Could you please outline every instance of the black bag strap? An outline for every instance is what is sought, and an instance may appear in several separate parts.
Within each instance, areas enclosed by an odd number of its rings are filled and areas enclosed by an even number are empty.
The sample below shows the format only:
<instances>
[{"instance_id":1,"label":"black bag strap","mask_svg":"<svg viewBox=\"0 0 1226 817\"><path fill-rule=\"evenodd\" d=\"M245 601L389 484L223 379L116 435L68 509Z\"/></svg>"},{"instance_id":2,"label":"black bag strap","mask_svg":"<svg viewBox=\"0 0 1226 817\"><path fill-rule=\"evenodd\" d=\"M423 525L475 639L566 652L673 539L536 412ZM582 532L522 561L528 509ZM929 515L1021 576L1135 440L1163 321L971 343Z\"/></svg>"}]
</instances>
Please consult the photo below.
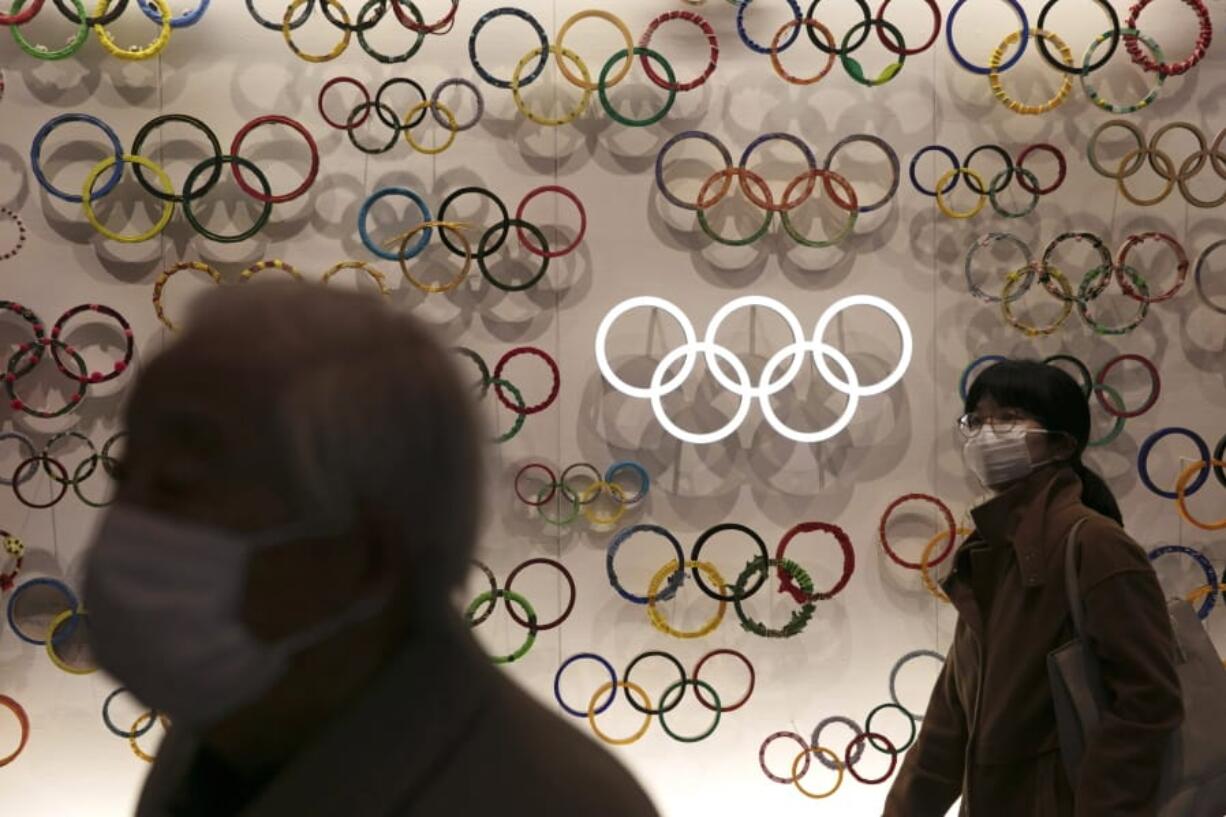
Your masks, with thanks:
<instances>
[{"instance_id":1,"label":"black bag strap","mask_svg":"<svg viewBox=\"0 0 1226 817\"><path fill-rule=\"evenodd\" d=\"M1079 592L1078 569L1079 547L1078 533L1081 527L1087 521L1088 517L1083 517L1074 523L1068 535L1066 547L1065 578L1068 603L1074 626L1075 632L1078 638L1083 638L1085 615L1084 603Z\"/></svg>"}]
</instances>

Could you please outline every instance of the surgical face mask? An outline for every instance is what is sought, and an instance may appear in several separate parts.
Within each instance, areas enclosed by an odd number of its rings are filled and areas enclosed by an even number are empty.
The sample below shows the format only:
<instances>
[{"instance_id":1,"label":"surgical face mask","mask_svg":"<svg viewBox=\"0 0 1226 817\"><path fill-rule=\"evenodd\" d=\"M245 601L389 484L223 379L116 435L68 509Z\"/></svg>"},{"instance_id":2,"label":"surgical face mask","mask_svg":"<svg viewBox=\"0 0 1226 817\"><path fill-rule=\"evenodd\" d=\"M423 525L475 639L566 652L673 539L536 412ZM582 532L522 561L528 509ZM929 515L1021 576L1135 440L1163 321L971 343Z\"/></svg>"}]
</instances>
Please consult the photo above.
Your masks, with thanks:
<instances>
[{"instance_id":1,"label":"surgical face mask","mask_svg":"<svg viewBox=\"0 0 1226 817\"><path fill-rule=\"evenodd\" d=\"M292 656L387 608L391 590L363 599L331 619L275 643L257 639L243 623L241 613L250 562L258 552L271 546L319 535L305 531L303 526L251 535L190 524L137 508L118 506L109 511L96 536L88 557L84 597L89 614L91 646L98 663L147 705L198 732L259 699L287 674Z\"/></svg>"},{"instance_id":2,"label":"surgical face mask","mask_svg":"<svg viewBox=\"0 0 1226 817\"><path fill-rule=\"evenodd\" d=\"M1032 460L1027 438L1031 434L1048 434L1045 429L1017 427L1004 431L998 431L990 425L985 425L977 434L966 441L964 448L964 458L968 467L980 480L984 486L991 489L1001 487L1027 476L1036 469L1051 462L1051 459L1036 462Z\"/></svg>"}]
</instances>

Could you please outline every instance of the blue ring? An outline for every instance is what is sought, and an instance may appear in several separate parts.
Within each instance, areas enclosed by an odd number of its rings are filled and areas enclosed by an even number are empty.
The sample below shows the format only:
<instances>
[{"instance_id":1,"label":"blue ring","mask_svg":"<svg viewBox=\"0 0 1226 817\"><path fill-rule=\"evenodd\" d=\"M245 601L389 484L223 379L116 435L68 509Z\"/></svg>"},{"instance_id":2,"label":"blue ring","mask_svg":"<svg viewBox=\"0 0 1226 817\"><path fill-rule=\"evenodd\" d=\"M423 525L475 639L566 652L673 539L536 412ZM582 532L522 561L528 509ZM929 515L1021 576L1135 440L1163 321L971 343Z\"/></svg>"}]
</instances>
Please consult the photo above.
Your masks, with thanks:
<instances>
[{"instance_id":1,"label":"blue ring","mask_svg":"<svg viewBox=\"0 0 1226 817\"><path fill-rule=\"evenodd\" d=\"M385 197L396 195L407 197L416 204L422 215L424 221L431 221L432 217L425 200L411 189L399 187L389 187L378 191L366 199L361 208L358 219L359 234L362 242L372 253L383 259L396 262L400 261L402 256L395 252L389 252L378 247L370 236L366 224L370 209L374 203ZM415 257L423 251L432 237L433 227L428 227L423 230L421 238L411 248L407 249L403 257L407 260Z\"/></svg>"},{"instance_id":2,"label":"blue ring","mask_svg":"<svg viewBox=\"0 0 1226 817\"><path fill-rule=\"evenodd\" d=\"M1162 556L1172 554L1180 554L1187 555L1198 563L1205 575L1209 587L1214 589L1209 593L1197 614L1199 619L1203 621L1208 617L1216 603L1219 593L1217 573L1209 559L1201 552L1187 546L1171 545L1164 545L1152 549L1148 555L1149 561L1152 563Z\"/></svg>"},{"instance_id":3,"label":"blue ring","mask_svg":"<svg viewBox=\"0 0 1226 817\"><path fill-rule=\"evenodd\" d=\"M740 158L738 166L741 170L745 170L751 154L762 144L768 141L779 140L788 142L799 149L802 153L811 171L816 171L818 167L815 155L810 147L800 138L785 132L769 132L761 135L754 139L744 150Z\"/></svg>"},{"instance_id":4,"label":"blue ring","mask_svg":"<svg viewBox=\"0 0 1226 817\"><path fill-rule=\"evenodd\" d=\"M110 141L115 155L115 164L107 181L102 187L94 192L92 200L96 201L111 192L119 183L123 174L123 149L119 137L113 129L97 117L80 113L69 113L57 116L48 121L37 133L32 143L30 157L32 170L39 184L52 196L71 203L83 203L83 196L64 193L53 186L46 177L41 168L41 155L43 144L52 131L62 125L71 122L82 122L94 125L103 131Z\"/></svg>"},{"instance_id":5,"label":"blue ring","mask_svg":"<svg viewBox=\"0 0 1226 817\"><path fill-rule=\"evenodd\" d=\"M965 59L957 49L953 34L953 30L955 18L969 0L958 0L948 14L946 18L946 36L950 52L957 62L965 69L973 73L986 76L991 73L991 69L977 66ZM1016 54L997 69L999 74L1009 70L1023 57L1030 39L1030 26L1024 9L1019 0L1006 0L1019 18L1021 23L1021 33Z\"/></svg>"},{"instance_id":6,"label":"blue ring","mask_svg":"<svg viewBox=\"0 0 1226 817\"><path fill-rule=\"evenodd\" d=\"M546 66L550 52L548 37L543 27L531 14L516 7L500 7L481 16L473 27L469 37L468 48L471 63L481 79L496 87L509 90L513 86L510 81L500 80L492 75L481 66L476 49L477 38L483 27L497 17L507 15L518 17L528 23L533 29L540 43L541 51L538 63L528 76L521 78L518 84L519 89L525 87L538 78Z\"/></svg>"},{"instance_id":7,"label":"blue ring","mask_svg":"<svg viewBox=\"0 0 1226 817\"><path fill-rule=\"evenodd\" d=\"M555 674L554 685L554 696L560 707L570 715L581 718L586 718L588 714L586 710L580 711L573 709L566 704L561 695L560 688L560 680L563 673L571 663L583 659L587 659L597 661L605 667L609 674L613 685L610 689L608 700L602 705L594 710L593 714L600 714L606 711L613 703L616 696L618 677L612 665L603 657L594 653L585 652L573 655L563 662Z\"/></svg>"},{"instance_id":8,"label":"blue ring","mask_svg":"<svg viewBox=\"0 0 1226 817\"><path fill-rule=\"evenodd\" d=\"M1004 356L995 354L988 354L980 357L974 360L962 373L959 384L959 393L964 404L968 397L968 381L970 376L978 367L987 362L1004 362L1008 359Z\"/></svg>"},{"instance_id":9,"label":"blue ring","mask_svg":"<svg viewBox=\"0 0 1226 817\"><path fill-rule=\"evenodd\" d=\"M47 578L36 578L27 581L16 588L10 596L7 607L7 618L10 628L17 637L29 644L36 646L45 646L46 640L33 639L22 632L17 626L14 614L16 603L19 597L30 588L37 586L48 586L60 591L70 604L69 609L75 611L79 610L79 603L77 597L65 583L55 579ZM79 616L73 615L60 630L60 634L55 641L58 646L64 639L69 638L76 629Z\"/></svg>"},{"instance_id":10,"label":"blue ring","mask_svg":"<svg viewBox=\"0 0 1226 817\"><path fill-rule=\"evenodd\" d=\"M626 460L614 463L605 471L604 482L612 484L617 473L626 470L633 471L640 481L640 490L634 495L623 500L624 504L630 505L638 502L646 497L650 489L650 476L644 467L638 462Z\"/></svg>"},{"instance_id":11,"label":"blue ring","mask_svg":"<svg viewBox=\"0 0 1226 817\"><path fill-rule=\"evenodd\" d=\"M1152 492L1166 499L1175 500L1179 497L1176 492L1162 490L1152 481L1148 469L1148 459L1154 446L1165 437L1174 435L1187 437L1196 445L1202 461L1210 464L1210 454L1208 445L1200 435L1186 428L1172 426L1158 431L1149 436L1142 445L1138 453L1137 466L1142 483ZM1212 469L1207 465L1185 491L1185 496L1192 496L1205 484Z\"/></svg>"},{"instance_id":12,"label":"blue ring","mask_svg":"<svg viewBox=\"0 0 1226 817\"><path fill-rule=\"evenodd\" d=\"M170 28L175 29L191 26L199 22L209 7L211 0L198 0L199 4L197 8L188 11L177 17L171 17ZM140 8L150 20L159 25L163 22L160 13L151 0L137 0Z\"/></svg>"},{"instance_id":13,"label":"blue ring","mask_svg":"<svg viewBox=\"0 0 1226 817\"><path fill-rule=\"evenodd\" d=\"M633 535L642 532L652 532L664 537L675 549L677 569L668 579L665 589L655 597L657 602L673 598L685 579L685 558L680 543L673 534L661 526L652 524L636 524L618 532L608 545L606 561L607 572L610 584L621 597L634 604L647 605L651 600L646 596L637 596L630 593L621 586L614 568L614 559L621 545Z\"/></svg>"},{"instance_id":14,"label":"blue ring","mask_svg":"<svg viewBox=\"0 0 1226 817\"><path fill-rule=\"evenodd\" d=\"M960 169L958 157L947 147L935 144L924 147L913 156L909 168L909 174L912 185L919 192L924 195L935 198L937 194L935 190L930 190L922 186L918 179L916 171L919 160L928 152L936 151L948 158L954 170ZM943 196L952 191L958 182L958 175L956 174L945 189L940 191Z\"/></svg>"},{"instance_id":15,"label":"blue ring","mask_svg":"<svg viewBox=\"0 0 1226 817\"><path fill-rule=\"evenodd\" d=\"M738 34L743 43L751 50L759 54L767 55L771 54L771 48L760 46L750 38L745 28L744 19L747 9L754 0L739 0L736 21ZM790 37L785 43L781 43L777 51L781 53L792 45L798 37L802 28L803 14L796 0L786 0L792 11L794 19L798 24L794 27Z\"/></svg>"}]
</instances>

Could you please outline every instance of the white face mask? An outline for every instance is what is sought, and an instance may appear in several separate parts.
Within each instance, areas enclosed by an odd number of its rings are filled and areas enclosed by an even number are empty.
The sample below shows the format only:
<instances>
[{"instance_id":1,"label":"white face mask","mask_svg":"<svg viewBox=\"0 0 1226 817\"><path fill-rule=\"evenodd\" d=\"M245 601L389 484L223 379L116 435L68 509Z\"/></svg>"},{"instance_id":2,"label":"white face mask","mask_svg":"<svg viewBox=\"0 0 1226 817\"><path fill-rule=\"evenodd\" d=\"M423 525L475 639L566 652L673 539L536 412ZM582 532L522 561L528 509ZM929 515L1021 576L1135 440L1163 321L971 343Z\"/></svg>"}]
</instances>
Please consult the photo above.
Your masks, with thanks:
<instances>
[{"instance_id":1,"label":"white face mask","mask_svg":"<svg viewBox=\"0 0 1226 817\"><path fill-rule=\"evenodd\" d=\"M302 526L257 534L244 534L190 524L134 507L116 507L108 512L88 554L84 597L89 616L91 646L98 663L147 705L195 731L214 724L260 698L287 674L291 657L357 622L373 617L388 605L391 591L361 600L334 618L275 643L260 641L243 624L241 612L250 561L261 549L311 536Z\"/></svg>"},{"instance_id":2,"label":"white face mask","mask_svg":"<svg viewBox=\"0 0 1226 817\"><path fill-rule=\"evenodd\" d=\"M998 432L987 424L977 435L967 440L964 446L964 458L968 467L979 479L984 486L990 489L999 488L1028 476L1036 469L1053 461L1050 459L1038 462L1032 460L1027 438L1030 434L1047 434L1046 429L1026 428L1014 428L1005 432Z\"/></svg>"}]
</instances>

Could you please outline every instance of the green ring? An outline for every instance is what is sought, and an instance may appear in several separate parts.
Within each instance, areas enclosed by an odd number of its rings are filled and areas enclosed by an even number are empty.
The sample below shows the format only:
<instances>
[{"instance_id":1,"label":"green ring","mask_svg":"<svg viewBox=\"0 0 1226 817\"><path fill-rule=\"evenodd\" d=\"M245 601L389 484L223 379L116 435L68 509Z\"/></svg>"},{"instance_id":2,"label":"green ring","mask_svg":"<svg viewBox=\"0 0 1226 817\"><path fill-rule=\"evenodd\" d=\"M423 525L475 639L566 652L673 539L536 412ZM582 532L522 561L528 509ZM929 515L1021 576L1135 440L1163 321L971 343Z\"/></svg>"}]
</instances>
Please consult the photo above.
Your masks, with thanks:
<instances>
[{"instance_id":1,"label":"green ring","mask_svg":"<svg viewBox=\"0 0 1226 817\"><path fill-rule=\"evenodd\" d=\"M379 155L387 152L394 148L400 138L401 131L399 129L393 130L390 140L383 147L369 148L357 141L356 132L358 125L352 125L353 121L357 118L357 114L365 108L367 112L366 122L370 121L369 114L377 111L377 106L381 103L375 102L361 103L354 108L347 118L345 130L352 145L360 151L368 155ZM386 110L394 112L390 107L385 106Z\"/></svg>"},{"instance_id":2,"label":"green ring","mask_svg":"<svg viewBox=\"0 0 1226 817\"><path fill-rule=\"evenodd\" d=\"M1039 189L1039 180L1033 172L1020 167L1016 167L1010 170L1003 170L994 177L988 187L989 200L994 211L1004 218L1009 219L1022 218L1032 213L1036 208L1040 198ZM1003 208L998 202L996 186L998 180L1012 172L1016 172L1020 175L1028 176L1032 184L1031 199L1029 205L1022 210L1015 212L1011 212Z\"/></svg>"},{"instance_id":3,"label":"green ring","mask_svg":"<svg viewBox=\"0 0 1226 817\"><path fill-rule=\"evenodd\" d=\"M742 239L728 239L715 232L706 216L705 210L700 206L696 206L697 219L702 230L710 239L727 246L747 246L757 241L764 236L773 222L774 210L765 210L766 216L761 226L751 235Z\"/></svg>"},{"instance_id":4,"label":"green ring","mask_svg":"<svg viewBox=\"0 0 1226 817\"><path fill-rule=\"evenodd\" d=\"M839 56L842 66L853 80L868 87L874 87L886 84L899 74L906 61L906 43L902 32L894 25L883 18L863 20L848 30L840 47ZM854 49L849 48L851 38L862 28L866 29L864 41L873 25L879 25L890 30L895 38L899 48L899 60L886 66L875 80L867 78L859 61L850 56L849 52Z\"/></svg>"},{"instance_id":5,"label":"green ring","mask_svg":"<svg viewBox=\"0 0 1226 817\"><path fill-rule=\"evenodd\" d=\"M571 501L573 510L569 515L556 517L549 517L543 507L548 504L547 500L536 506L540 517L545 521L557 527L564 527L574 522L579 517L581 505L573 491L561 483L550 486L544 486L538 493L536 500L540 501L543 495L552 487L556 493L567 494L571 496L563 496Z\"/></svg>"},{"instance_id":6,"label":"green ring","mask_svg":"<svg viewBox=\"0 0 1226 817\"><path fill-rule=\"evenodd\" d=\"M1124 335L1136 329L1147 316L1150 303L1148 299L1149 289L1147 283L1133 267L1129 266L1124 267L1124 271L1132 281L1134 286L1146 300L1141 300L1141 305L1137 316L1132 322L1119 327L1109 327L1094 320L1089 313L1089 305L1092 299L1087 296L1098 277L1113 274L1113 269L1101 265L1088 273L1082 281L1078 291L1077 302L1078 309L1084 321L1099 335L1110 336Z\"/></svg>"},{"instance_id":7,"label":"green ring","mask_svg":"<svg viewBox=\"0 0 1226 817\"><path fill-rule=\"evenodd\" d=\"M239 164L252 171L261 185L265 196L271 196L271 188L266 177L255 164L241 157L224 155L219 157L212 157L204 160L189 173L184 184L182 195L184 201L182 209L189 223L199 234L210 240L222 243L238 243L249 239L257 234L269 221L273 206L271 201L266 201L259 217L250 229L239 235L227 236L211 232L198 221L192 210L194 184L197 178L207 168L215 164Z\"/></svg>"},{"instance_id":8,"label":"green ring","mask_svg":"<svg viewBox=\"0 0 1226 817\"><path fill-rule=\"evenodd\" d=\"M786 232L796 243L813 248L823 248L837 245L849 236L858 220L859 208L849 212L851 216L844 228L838 233L824 240L816 241L803 236L792 223L790 217L790 210L785 210L780 218Z\"/></svg>"},{"instance_id":9,"label":"green ring","mask_svg":"<svg viewBox=\"0 0 1226 817\"><path fill-rule=\"evenodd\" d=\"M505 292L521 292L533 287L545 276L550 264L549 246L545 236L538 226L520 218L508 218L497 224L492 225L483 233L474 256L481 274L490 284ZM497 280L489 270L486 260L495 250L486 247L497 230L502 229L503 233L498 242L499 246L504 242L511 226L520 229L525 228L532 233L539 243L539 249L542 254L538 256L541 262L537 273L523 284L507 284ZM440 235L444 232L440 229Z\"/></svg>"},{"instance_id":10,"label":"green ring","mask_svg":"<svg viewBox=\"0 0 1226 817\"><path fill-rule=\"evenodd\" d=\"M486 591L477 596L469 605L465 612L465 619L470 622L477 609L482 605L488 602L492 602L498 598L505 598L521 607L529 623L528 635L525 641L515 652L501 656L490 656L493 664L507 664L518 660L528 653L535 642L537 631L537 616L529 602L520 594L502 589L492 591Z\"/></svg>"},{"instance_id":11,"label":"green ring","mask_svg":"<svg viewBox=\"0 0 1226 817\"><path fill-rule=\"evenodd\" d=\"M887 754L891 753L889 749L884 749L878 745L873 736L870 726L873 717L880 711L887 709L897 709L905 715L910 726L911 732L910 737L907 742L894 750L894 754L901 754L913 745L917 736L917 728L915 718L904 708L898 704L890 702L876 706L869 714L864 724L864 732L869 735L868 740L877 750Z\"/></svg>"},{"instance_id":12,"label":"green ring","mask_svg":"<svg viewBox=\"0 0 1226 817\"><path fill-rule=\"evenodd\" d=\"M685 678L674 682L666 689L661 697L658 715L661 726L670 737L679 742L686 743L698 743L711 736L716 730L720 722L722 705L719 696L711 685L706 682L696 678ZM666 722L664 715L669 709L665 702L674 689L681 688L681 692L677 699L679 704L686 685L694 686L696 690L701 686L711 694L715 701L714 711L715 715L713 721L706 731L695 736L682 736L672 731Z\"/></svg>"},{"instance_id":13,"label":"green ring","mask_svg":"<svg viewBox=\"0 0 1226 817\"><path fill-rule=\"evenodd\" d=\"M527 408L522 393L508 381L498 378L490 378L484 383L486 390L491 385L505 389L511 392L521 410L515 413L516 418L510 429L502 435L494 438L493 443L500 444L507 442L518 434L522 429L526 419L526 414L522 411Z\"/></svg>"},{"instance_id":14,"label":"green ring","mask_svg":"<svg viewBox=\"0 0 1226 817\"><path fill-rule=\"evenodd\" d=\"M82 48L88 37L89 32L88 17L82 0L72 0L78 15L80 22L76 35L65 47L57 51L49 51L45 48L30 43L21 32L21 26L10 26L10 30L17 45L26 53L35 58L50 61L63 59L72 55ZM15 0L10 12L15 15L25 4L25 0Z\"/></svg>"},{"instance_id":15,"label":"green ring","mask_svg":"<svg viewBox=\"0 0 1226 817\"><path fill-rule=\"evenodd\" d=\"M51 448L60 441L70 437L85 443L90 452L74 469L73 476L62 481L52 473L47 458L42 461L43 471L51 479L62 485L71 485L75 487L76 483L90 478L94 473L99 463L100 456L95 445L87 436L80 432L72 430L66 430L54 434L46 443L43 448L43 453L49 453ZM79 474L82 466L88 464L89 468L83 476Z\"/></svg>"},{"instance_id":16,"label":"green ring","mask_svg":"<svg viewBox=\"0 0 1226 817\"><path fill-rule=\"evenodd\" d=\"M1083 71L1080 76L1081 85L1088 98L1100 109L1117 114L1127 114L1136 112L1149 106L1157 97L1167 77L1160 73L1154 87L1147 96L1138 102L1130 105L1116 105L1102 98L1094 87L1089 84L1086 69L1090 64L1094 54L1101 45L1117 34L1114 30L1100 35L1088 48L1083 59ZM1135 28L1118 29L1118 36L1133 36L1149 48L1158 63L1165 62L1165 57L1158 43Z\"/></svg>"},{"instance_id":17,"label":"green ring","mask_svg":"<svg viewBox=\"0 0 1226 817\"><path fill-rule=\"evenodd\" d=\"M1101 447L1109 444L1119 437L1123 431L1126 423L1126 417L1117 415L1112 430L1100 439L1089 441L1086 447ZM1125 403L1120 393L1112 386L1103 383L1094 385L1094 391L1101 390L1107 394L1122 411L1125 407Z\"/></svg>"},{"instance_id":18,"label":"green ring","mask_svg":"<svg viewBox=\"0 0 1226 817\"><path fill-rule=\"evenodd\" d=\"M598 94L601 105L609 117L620 124L630 127L645 127L657 123L667 115L676 100L676 76L671 66L663 56L654 50L637 45L633 50L634 56L646 56L654 60L664 68L669 85L668 98L661 110L647 119L635 120L624 116L614 109L608 98L606 83L608 75L617 61L629 56L627 49L621 49L608 60L600 72L598 83Z\"/></svg>"},{"instance_id":19,"label":"green ring","mask_svg":"<svg viewBox=\"0 0 1226 817\"><path fill-rule=\"evenodd\" d=\"M377 61L384 64L395 64L405 62L412 58L420 50L425 38L425 31L421 30L416 31L417 37L416 41L408 51L400 55L390 56L384 55L376 51L366 40L366 29L361 28L361 22L367 11L382 3L386 4L388 0L369 0L358 13L357 22L357 38L360 45L367 54ZM391 0L406 6L419 24L424 25L424 19L419 9L409 0ZM373 30L373 23L369 30Z\"/></svg>"},{"instance_id":20,"label":"green ring","mask_svg":"<svg viewBox=\"0 0 1226 817\"><path fill-rule=\"evenodd\" d=\"M765 625L750 618L744 611L742 606L746 596L746 584L750 576L759 571L768 571L773 567L780 567L790 574L807 597L814 593L814 585L809 575L796 563L788 559L777 559L763 560L760 556L748 562L734 584L735 595L733 600L734 608L743 629L758 636L768 638L787 638L795 636L805 629L815 611L815 603L809 602L793 612L788 623L781 628L771 629Z\"/></svg>"}]
</instances>

